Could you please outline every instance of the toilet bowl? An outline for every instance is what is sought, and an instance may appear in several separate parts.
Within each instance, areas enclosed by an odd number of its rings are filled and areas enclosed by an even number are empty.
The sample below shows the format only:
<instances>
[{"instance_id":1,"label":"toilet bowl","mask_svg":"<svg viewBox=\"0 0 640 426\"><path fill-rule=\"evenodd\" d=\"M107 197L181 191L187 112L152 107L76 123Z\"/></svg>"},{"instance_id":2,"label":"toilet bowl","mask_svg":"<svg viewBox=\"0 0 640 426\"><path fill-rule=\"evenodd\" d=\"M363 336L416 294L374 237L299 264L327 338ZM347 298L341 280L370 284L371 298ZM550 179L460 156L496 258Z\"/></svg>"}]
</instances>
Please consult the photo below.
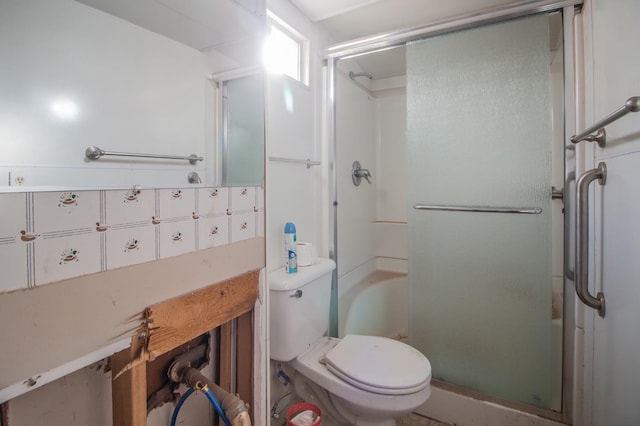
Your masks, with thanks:
<instances>
[{"instance_id":1,"label":"toilet bowl","mask_svg":"<svg viewBox=\"0 0 640 426\"><path fill-rule=\"evenodd\" d=\"M330 398L334 403L339 413L353 424L395 424L394 418L408 414L423 404L430 395L431 368L429 362L420 352L409 346L395 340L371 336L348 335L341 339L325 337L320 338L306 351L290 363L295 370L330 394Z\"/></svg>"},{"instance_id":2,"label":"toilet bowl","mask_svg":"<svg viewBox=\"0 0 640 426\"><path fill-rule=\"evenodd\" d=\"M270 298L270 313L271 353L274 360L288 362L298 373L294 377L296 391L302 398L318 404L337 424L372 425L384 426L395 424L395 418L408 414L424 403L430 395L431 366L424 355L407 344L391 339L374 336L348 335L341 339L324 336L328 327L331 274L336 264L329 259L320 259L315 265L299 268L298 274L287 274L282 271L275 271L269 274Z\"/></svg>"}]
</instances>

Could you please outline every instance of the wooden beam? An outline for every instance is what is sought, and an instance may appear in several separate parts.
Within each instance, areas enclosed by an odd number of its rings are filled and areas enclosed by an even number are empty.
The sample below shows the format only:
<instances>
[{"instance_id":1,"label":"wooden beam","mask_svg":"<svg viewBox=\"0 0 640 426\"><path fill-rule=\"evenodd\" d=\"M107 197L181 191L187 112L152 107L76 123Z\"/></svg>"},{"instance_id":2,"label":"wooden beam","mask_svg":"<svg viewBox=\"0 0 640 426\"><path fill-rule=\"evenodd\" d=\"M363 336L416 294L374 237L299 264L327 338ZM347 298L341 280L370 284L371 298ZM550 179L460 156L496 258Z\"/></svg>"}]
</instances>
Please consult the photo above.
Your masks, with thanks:
<instances>
[{"instance_id":1,"label":"wooden beam","mask_svg":"<svg viewBox=\"0 0 640 426\"><path fill-rule=\"evenodd\" d=\"M257 270L229 280L147 308L145 314L148 331L148 341L147 350L151 360L160 355L253 309L258 293L259 271Z\"/></svg>"},{"instance_id":2,"label":"wooden beam","mask_svg":"<svg viewBox=\"0 0 640 426\"><path fill-rule=\"evenodd\" d=\"M218 382L219 386L223 389L230 392L231 391L232 377L232 347L233 343L232 336L232 321L228 321L220 326L220 340L218 356L219 377ZM218 418L218 426L224 426L224 421L220 418Z\"/></svg>"},{"instance_id":3,"label":"wooden beam","mask_svg":"<svg viewBox=\"0 0 640 426\"><path fill-rule=\"evenodd\" d=\"M230 321L221 325L220 328L219 363L219 385L224 389L229 391L231 388L232 377L231 373L231 369L232 323Z\"/></svg>"},{"instance_id":4,"label":"wooden beam","mask_svg":"<svg viewBox=\"0 0 640 426\"><path fill-rule=\"evenodd\" d=\"M110 360L112 375L112 404L113 426L146 426L147 410L146 369L146 361L136 362L134 360L139 359L139 345L133 345L130 348L117 353L111 356Z\"/></svg>"},{"instance_id":5,"label":"wooden beam","mask_svg":"<svg viewBox=\"0 0 640 426\"><path fill-rule=\"evenodd\" d=\"M253 371L253 311L250 311L237 318L237 323L236 372L236 384L237 392L241 399L249 404L249 410L250 418L254 419L253 404Z\"/></svg>"}]
</instances>

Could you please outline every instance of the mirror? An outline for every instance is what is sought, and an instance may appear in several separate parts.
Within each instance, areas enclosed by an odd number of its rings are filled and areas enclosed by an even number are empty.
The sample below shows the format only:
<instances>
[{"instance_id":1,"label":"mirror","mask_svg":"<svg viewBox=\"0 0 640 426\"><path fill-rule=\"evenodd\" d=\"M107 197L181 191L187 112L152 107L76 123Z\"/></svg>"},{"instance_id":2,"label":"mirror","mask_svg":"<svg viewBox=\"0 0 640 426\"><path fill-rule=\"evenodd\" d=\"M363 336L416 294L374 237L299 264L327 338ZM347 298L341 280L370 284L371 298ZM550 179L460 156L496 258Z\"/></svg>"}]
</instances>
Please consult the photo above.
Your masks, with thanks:
<instances>
[{"instance_id":1,"label":"mirror","mask_svg":"<svg viewBox=\"0 0 640 426\"><path fill-rule=\"evenodd\" d=\"M0 55L3 59L3 77L0 82L0 191L127 188L137 185L156 188L219 185L217 166L223 159L217 158L215 85L211 78L212 73L258 65L266 18L263 0L27 0L0 0Z\"/></svg>"}]
</instances>

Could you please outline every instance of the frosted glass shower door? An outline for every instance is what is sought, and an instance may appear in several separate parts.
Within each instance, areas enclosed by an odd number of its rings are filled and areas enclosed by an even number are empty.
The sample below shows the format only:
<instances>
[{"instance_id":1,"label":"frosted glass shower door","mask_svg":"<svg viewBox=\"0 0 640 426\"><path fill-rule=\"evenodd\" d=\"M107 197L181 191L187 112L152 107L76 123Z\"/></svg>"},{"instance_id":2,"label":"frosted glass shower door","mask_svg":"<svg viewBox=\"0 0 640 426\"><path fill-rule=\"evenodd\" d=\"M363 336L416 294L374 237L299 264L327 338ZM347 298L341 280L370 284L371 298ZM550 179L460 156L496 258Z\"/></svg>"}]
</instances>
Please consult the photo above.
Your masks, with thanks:
<instances>
[{"instance_id":1,"label":"frosted glass shower door","mask_svg":"<svg viewBox=\"0 0 640 426\"><path fill-rule=\"evenodd\" d=\"M491 396L545 408L550 405L551 321L551 120L549 22L544 14L434 37L411 43L407 47L407 115L409 225L410 342L428 357L432 364L434 378L479 391ZM541 208L540 214L416 210L415 204L434 206L518 208Z\"/></svg>"}]
</instances>

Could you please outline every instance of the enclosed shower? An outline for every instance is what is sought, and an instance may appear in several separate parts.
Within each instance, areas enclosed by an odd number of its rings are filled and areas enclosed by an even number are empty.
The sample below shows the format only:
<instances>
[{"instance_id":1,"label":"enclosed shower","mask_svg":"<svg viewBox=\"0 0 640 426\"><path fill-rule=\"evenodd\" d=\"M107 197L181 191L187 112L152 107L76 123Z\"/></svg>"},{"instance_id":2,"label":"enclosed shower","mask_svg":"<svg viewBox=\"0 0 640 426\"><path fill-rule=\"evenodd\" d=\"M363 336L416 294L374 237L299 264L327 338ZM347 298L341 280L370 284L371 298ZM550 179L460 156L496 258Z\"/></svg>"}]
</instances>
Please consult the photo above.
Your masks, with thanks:
<instances>
[{"instance_id":1,"label":"enclosed shower","mask_svg":"<svg viewBox=\"0 0 640 426\"><path fill-rule=\"evenodd\" d=\"M563 324L568 317L565 307L565 197L570 186L573 152L565 148L565 51L563 25L569 22L568 9L542 10L458 25L453 19L448 30L403 35L385 45L337 47L329 50L329 85L335 96L330 122L334 137L335 244L333 250L338 266L334 282L332 334L379 334L408 341L430 359L436 386L558 420L567 419L567 398L563 385L563 366L572 352L563 342ZM355 186L353 162L368 171L370 179Z\"/></svg>"}]
</instances>

